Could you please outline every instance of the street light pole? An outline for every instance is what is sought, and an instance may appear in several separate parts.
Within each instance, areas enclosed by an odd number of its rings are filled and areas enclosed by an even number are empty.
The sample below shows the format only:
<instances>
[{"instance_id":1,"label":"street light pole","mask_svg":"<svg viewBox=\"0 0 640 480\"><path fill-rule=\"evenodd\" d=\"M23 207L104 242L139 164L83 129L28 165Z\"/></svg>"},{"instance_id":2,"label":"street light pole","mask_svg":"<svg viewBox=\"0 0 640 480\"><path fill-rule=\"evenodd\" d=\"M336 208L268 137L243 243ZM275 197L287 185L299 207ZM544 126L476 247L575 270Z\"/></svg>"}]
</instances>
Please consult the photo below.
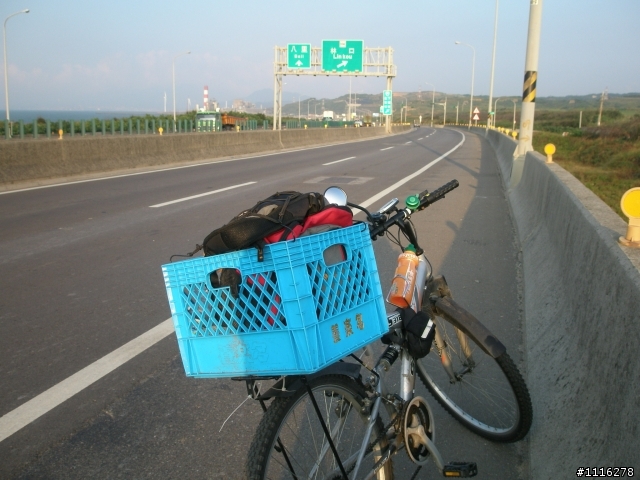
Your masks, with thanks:
<instances>
[{"instance_id":1,"label":"street light pole","mask_svg":"<svg viewBox=\"0 0 640 480\"><path fill-rule=\"evenodd\" d=\"M433 127L434 106L435 91L435 87L433 84L426 82L424 83L433 87L432 92L432 100L431 119L431 125L429 126Z\"/></svg>"},{"instance_id":2,"label":"street light pole","mask_svg":"<svg viewBox=\"0 0 640 480\"><path fill-rule=\"evenodd\" d=\"M3 27L3 34L4 56L5 97L5 103L6 119L10 126L9 96L8 85L8 72L7 61L6 38L6 25L8 20L12 17L23 13L27 14L31 10L27 9L23 10L10 15L5 19Z\"/></svg>"},{"instance_id":3,"label":"street light pole","mask_svg":"<svg viewBox=\"0 0 640 480\"><path fill-rule=\"evenodd\" d=\"M445 95L445 99L444 103L440 103L438 104L444 107L443 127L444 126L446 126L446 112L447 98Z\"/></svg>"},{"instance_id":4,"label":"street light pole","mask_svg":"<svg viewBox=\"0 0 640 480\"><path fill-rule=\"evenodd\" d=\"M493 116L493 120L492 125L494 127L496 126L497 108L497 104L501 97L500 97L496 99L494 103L494 107L493 112L494 112ZM492 105L489 105L489 109L490 107Z\"/></svg>"},{"instance_id":5,"label":"street light pole","mask_svg":"<svg viewBox=\"0 0 640 480\"><path fill-rule=\"evenodd\" d=\"M468 129L470 130L472 120L473 104L474 79L475 67L475 48L468 44L462 42L456 41L455 44L458 45L462 45L467 46L472 49L473 53L472 66L471 89L470 105L469 116L469 124Z\"/></svg>"},{"instance_id":6,"label":"street light pole","mask_svg":"<svg viewBox=\"0 0 640 480\"><path fill-rule=\"evenodd\" d=\"M173 98L173 107L174 129L174 134L176 131L176 105L175 82L175 60L179 57L183 55L186 55L192 53L189 51L187 51L174 56L172 63L172 76Z\"/></svg>"},{"instance_id":7,"label":"street light pole","mask_svg":"<svg viewBox=\"0 0 640 480\"><path fill-rule=\"evenodd\" d=\"M495 62L496 50L497 33L498 17L498 8L499 0L496 0L494 27L493 49L492 54L492 62L490 84L489 104L488 106L490 111L492 102L494 81ZM495 126L495 116L492 120L490 112L488 122L487 120L486 130L488 130L490 121L491 121L491 124Z\"/></svg>"}]
</instances>

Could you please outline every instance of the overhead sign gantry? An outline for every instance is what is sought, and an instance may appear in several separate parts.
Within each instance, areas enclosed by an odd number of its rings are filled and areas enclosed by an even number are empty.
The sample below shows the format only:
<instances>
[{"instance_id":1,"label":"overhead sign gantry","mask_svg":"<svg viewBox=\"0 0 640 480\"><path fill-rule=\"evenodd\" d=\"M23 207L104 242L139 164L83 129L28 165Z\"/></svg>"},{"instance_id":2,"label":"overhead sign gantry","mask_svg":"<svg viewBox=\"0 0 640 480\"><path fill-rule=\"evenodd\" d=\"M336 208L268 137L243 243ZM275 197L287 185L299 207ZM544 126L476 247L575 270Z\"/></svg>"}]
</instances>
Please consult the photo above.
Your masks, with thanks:
<instances>
[{"instance_id":1,"label":"overhead sign gantry","mask_svg":"<svg viewBox=\"0 0 640 480\"><path fill-rule=\"evenodd\" d=\"M285 47L275 47L274 75L274 130L281 129L282 107L282 91L283 79L284 75L329 76L344 76L387 77L385 93L388 97L384 112L386 116L386 129L390 134L390 127L392 78L396 76L397 69L393 62L393 51L392 47L378 48L365 48L362 40L322 40L322 47L313 47L306 43L289 44Z\"/></svg>"}]
</instances>

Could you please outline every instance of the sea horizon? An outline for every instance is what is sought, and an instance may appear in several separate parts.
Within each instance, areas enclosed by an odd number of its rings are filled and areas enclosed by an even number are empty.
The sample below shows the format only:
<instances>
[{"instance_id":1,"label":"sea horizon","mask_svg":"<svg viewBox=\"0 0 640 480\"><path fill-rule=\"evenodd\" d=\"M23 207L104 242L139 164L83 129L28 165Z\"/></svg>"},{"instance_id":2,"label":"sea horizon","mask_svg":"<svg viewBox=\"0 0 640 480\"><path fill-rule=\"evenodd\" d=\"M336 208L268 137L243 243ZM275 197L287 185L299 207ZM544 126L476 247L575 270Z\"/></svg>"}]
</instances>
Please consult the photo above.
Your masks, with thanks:
<instances>
[{"instance_id":1,"label":"sea horizon","mask_svg":"<svg viewBox=\"0 0 640 480\"><path fill-rule=\"evenodd\" d=\"M61 120L66 121L75 121L97 119L128 118L132 116L143 116L147 114L154 115L172 114L172 112L153 111L145 110L116 111L102 110L10 110L10 115L11 121L33 122L39 118L52 121L57 121ZM4 109L0 111L2 121L7 117Z\"/></svg>"}]
</instances>

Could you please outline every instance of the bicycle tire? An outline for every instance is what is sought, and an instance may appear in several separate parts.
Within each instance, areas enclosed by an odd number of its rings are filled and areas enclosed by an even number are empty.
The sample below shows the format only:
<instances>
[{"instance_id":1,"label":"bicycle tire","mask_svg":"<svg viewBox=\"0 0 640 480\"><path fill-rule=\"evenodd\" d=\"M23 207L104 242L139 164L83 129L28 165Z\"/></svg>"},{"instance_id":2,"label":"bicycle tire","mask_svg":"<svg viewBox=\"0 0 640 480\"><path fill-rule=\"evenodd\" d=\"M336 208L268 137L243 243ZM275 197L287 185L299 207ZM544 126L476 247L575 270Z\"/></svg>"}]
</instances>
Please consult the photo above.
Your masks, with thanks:
<instances>
[{"instance_id":1,"label":"bicycle tire","mask_svg":"<svg viewBox=\"0 0 640 480\"><path fill-rule=\"evenodd\" d=\"M292 397L279 397L274 399L265 413L258 427L249 451L247 463L247 477L251 480L280 479L343 479L315 411L306 387L302 387ZM335 433L334 444L350 480L355 463L354 459L361 446L368 421L366 415L362 413L363 401L366 397L364 387L349 376L341 375L324 375L308 382L329 431ZM384 427L378 415L371 436L371 441L379 440L373 451L364 457L358 475L359 479L371 470L378 457L388 449L387 435L380 435ZM392 479L392 461L388 460L381 469L377 478Z\"/></svg>"},{"instance_id":2,"label":"bicycle tire","mask_svg":"<svg viewBox=\"0 0 640 480\"><path fill-rule=\"evenodd\" d=\"M451 381L443 366L435 340L429 354L418 361L417 373L421 381L442 407L466 428L482 437L495 442L506 443L515 442L524 438L530 429L533 414L530 397L525 381L510 356L505 352L497 358L493 358L479 347L479 342L472 336L463 333L451 324L445 315L436 312L435 322L444 342L441 353L449 355L457 380ZM467 358L462 352L460 338L467 340L475 364L469 369ZM423 310L431 311L428 299L426 293L423 297Z\"/></svg>"}]
</instances>

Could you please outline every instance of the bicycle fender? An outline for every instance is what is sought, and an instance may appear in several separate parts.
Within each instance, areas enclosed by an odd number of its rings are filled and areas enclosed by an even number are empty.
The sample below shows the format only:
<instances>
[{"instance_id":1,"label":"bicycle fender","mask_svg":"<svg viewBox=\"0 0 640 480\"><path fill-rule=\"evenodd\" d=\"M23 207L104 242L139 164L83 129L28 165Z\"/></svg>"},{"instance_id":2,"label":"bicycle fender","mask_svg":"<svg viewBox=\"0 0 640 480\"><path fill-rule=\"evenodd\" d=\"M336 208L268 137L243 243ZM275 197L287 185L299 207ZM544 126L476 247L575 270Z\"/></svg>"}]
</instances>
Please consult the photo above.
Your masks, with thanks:
<instances>
[{"instance_id":1,"label":"bicycle fender","mask_svg":"<svg viewBox=\"0 0 640 480\"><path fill-rule=\"evenodd\" d=\"M355 363L341 362L341 361L330 365L319 371L305 376L296 375L286 376L281 378L270 388L256 399L261 400L266 400L275 397L287 397L291 396L304 386L302 379L306 377L307 382L315 378L326 375L343 375L348 376L357 381L361 381L361 377L360 372L361 366Z\"/></svg>"},{"instance_id":2,"label":"bicycle fender","mask_svg":"<svg viewBox=\"0 0 640 480\"><path fill-rule=\"evenodd\" d=\"M479 346L489 355L496 359L506 352L506 348L480 321L449 297L433 297L429 298L437 311L443 315L456 327L474 339Z\"/></svg>"}]
</instances>

